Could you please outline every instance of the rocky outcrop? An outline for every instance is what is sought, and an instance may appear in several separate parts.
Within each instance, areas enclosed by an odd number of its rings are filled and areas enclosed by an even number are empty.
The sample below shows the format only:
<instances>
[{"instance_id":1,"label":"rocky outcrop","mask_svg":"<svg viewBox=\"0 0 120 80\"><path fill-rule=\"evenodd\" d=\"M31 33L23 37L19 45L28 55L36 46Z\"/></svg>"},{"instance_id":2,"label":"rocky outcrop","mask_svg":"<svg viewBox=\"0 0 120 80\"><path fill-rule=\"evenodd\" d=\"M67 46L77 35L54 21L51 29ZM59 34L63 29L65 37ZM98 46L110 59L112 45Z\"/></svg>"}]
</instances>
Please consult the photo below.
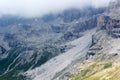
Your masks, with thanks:
<instances>
[{"instance_id":1,"label":"rocky outcrop","mask_svg":"<svg viewBox=\"0 0 120 80\"><path fill-rule=\"evenodd\" d=\"M86 57L88 60L88 58L93 56L97 54L95 53L97 53L101 50L103 49L101 45L94 45L96 46L92 46L87 53Z\"/></svg>"},{"instance_id":2,"label":"rocky outcrop","mask_svg":"<svg viewBox=\"0 0 120 80\"><path fill-rule=\"evenodd\" d=\"M98 19L98 27L100 27L100 29L106 29L108 33L109 34L113 37L115 38L119 38L120 36L120 20L110 18L110 16L100 16Z\"/></svg>"},{"instance_id":3,"label":"rocky outcrop","mask_svg":"<svg viewBox=\"0 0 120 80\"><path fill-rule=\"evenodd\" d=\"M98 25L96 25L102 29L106 29L109 34L113 37L115 38L119 38L120 36L120 13L119 15L120 7L120 0L114 0L110 2L110 4L107 9L103 15L100 15L100 17L98 17Z\"/></svg>"}]
</instances>

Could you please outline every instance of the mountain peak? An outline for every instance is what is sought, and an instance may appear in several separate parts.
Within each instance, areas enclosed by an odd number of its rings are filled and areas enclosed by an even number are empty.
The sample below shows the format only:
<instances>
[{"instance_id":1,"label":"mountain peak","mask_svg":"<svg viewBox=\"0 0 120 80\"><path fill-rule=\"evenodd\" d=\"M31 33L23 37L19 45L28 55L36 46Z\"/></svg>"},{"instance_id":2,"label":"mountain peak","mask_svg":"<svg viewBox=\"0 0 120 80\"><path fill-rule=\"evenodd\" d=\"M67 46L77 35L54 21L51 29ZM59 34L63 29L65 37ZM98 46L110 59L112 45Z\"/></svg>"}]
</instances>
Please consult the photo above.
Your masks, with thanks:
<instances>
[{"instance_id":1,"label":"mountain peak","mask_svg":"<svg viewBox=\"0 0 120 80\"><path fill-rule=\"evenodd\" d=\"M106 15L107 15L114 19L118 19L119 21L120 17L120 13L119 15L120 7L120 0L112 0L110 3L108 8L107 11Z\"/></svg>"}]
</instances>

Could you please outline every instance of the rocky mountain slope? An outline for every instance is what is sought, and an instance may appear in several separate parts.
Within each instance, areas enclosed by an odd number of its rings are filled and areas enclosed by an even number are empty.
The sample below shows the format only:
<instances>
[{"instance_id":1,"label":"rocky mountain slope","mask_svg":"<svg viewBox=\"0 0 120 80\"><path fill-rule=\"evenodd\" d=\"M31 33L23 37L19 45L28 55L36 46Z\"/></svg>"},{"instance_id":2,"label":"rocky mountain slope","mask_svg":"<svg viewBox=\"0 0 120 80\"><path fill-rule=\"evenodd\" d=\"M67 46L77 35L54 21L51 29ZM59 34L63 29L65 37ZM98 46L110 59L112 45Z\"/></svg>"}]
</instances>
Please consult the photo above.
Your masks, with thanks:
<instances>
[{"instance_id":1,"label":"rocky mountain slope","mask_svg":"<svg viewBox=\"0 0 120 80\"><path fill-rule=\"evenodd\" d=\"M65 10L64 12L57 14L48 14L41 18L33 18L29 19L23 18L16 16L4 16L0 18L0 80L26 80L26 78L29 80L34 78L35 79L40 76L43 75L44 77L41 77L44 79L48 79L48 80L53 78L58 74L55 74L60 72L70 64L78 57L82 55L83 57L82 53L84 52L88 49L91 44L92 40L92 35L93 35L95 31L95 27L97 26L97 19L98 15L104 12L105 8L99 8L87 7L82 10L74 9ZM53 69L53 67L56 67L56 70L53 70ZM62 58L65 62L62 64L63 61L61 60ZM49 75L49 72L51 72L51 75ZM39 74L37 76L33 74ZM81 47L80 51L79 49L79 47ZM47 77L44 76L44 75L49 76ZM89 30L93 30L93 32L91 31ZM84 51L84 47L86 50ZM81 52L81 54L79 54L79 52ZM34 70L38 70L38 72L36 71ZM52 73L51 71L52 69L53 71ZM87 40L86 41L86 42L83 41ZM48 66L52 65L51 66L51 67ZM82 41L83 43L80 42Z\"/></svg>"},{"instance_id":2,"label":"rocky mountain slope","mask_svg":"<svg viewBox=\"0 0 120 80\"><path fill-rule=\"evenodd\" d=\"M52 80L52 79L56 74L57 73L58 73L72 63L72 61L73 61L79 57L84 57L86 53L86 52L91 44L92 40L92 35L95 33L96 29L93 30L89 31L91 32L88 32L82 37L76 40L72 41L66 44L69 45L73 45L75 46L66 52L54 58L53 58L49 61L40 67L37 68L29 71L27 73L28 76L31 76L32 80L40 80L38 79L45 80Z\"/></svg>"},{"instance_id":3,"label":"rocky mountain slope","mask_svg":"<svg viewBox=\"0 0 120 80\"><path fill-rule=\"evenodd\" d=\"M119 80L120 78L119 74L120 72L119 67L120 69L120 43L119 45L120 39L120 31L119 33L120 26L119 22L120 22L119 14L120 4L119 5L120 1L118 0L116 0L112 2L111 1L110 5L105 13L99 16L98 19L98 28L99 28L95 35L93 37L93 44L88 51L86 57L87 55L87 60L86 60L82 63L78 63L74 65L75 67L76 68L72 68L71 72L73 70L75 71L77 69L76 73L70 75L69 78L71 80Z\"/></svg>"},{"instance_id":4,"label":"rocky mountain slope","mask_svg":"<svg viewBox=\"0 0 120 80\"><path fill-rule=\"evenodd\" d=\"M120 8L120 0L113 0L107 8L99 8L87 7L81 10L77 9L72 9L66 10L61 13L55 14L50 14L46 15L41 18L31 18L29 19L23 18L16 16L4 16L0 18L0 80L119 80L120 66L120 16L119 12Z\"/></svg>"}]
</instances>

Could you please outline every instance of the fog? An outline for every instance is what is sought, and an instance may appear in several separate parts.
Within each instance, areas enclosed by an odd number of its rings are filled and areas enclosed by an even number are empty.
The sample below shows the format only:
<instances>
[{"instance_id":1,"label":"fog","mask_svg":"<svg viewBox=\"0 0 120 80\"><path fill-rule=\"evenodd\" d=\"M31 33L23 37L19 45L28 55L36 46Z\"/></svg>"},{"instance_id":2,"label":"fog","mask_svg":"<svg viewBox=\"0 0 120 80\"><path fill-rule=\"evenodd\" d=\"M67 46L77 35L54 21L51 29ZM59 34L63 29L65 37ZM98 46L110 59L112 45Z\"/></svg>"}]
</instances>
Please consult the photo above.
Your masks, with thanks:
<instances>
[{"instance_id":1,"label":"fog","mask_svg":"<svg viewBox=\"0 0 120 80\"><path fill-rule=\"evenodd\" d=\"M73 8L79 8L81 9L86 6L93 6L97 8L99 7L103 7L108 5L110 1L111 0L0 0L0 13L1 17L3 15L15 15L25 17L35 17L42 16L49 13L56 13L62 11L66 9Z\"/></svg>"}]
</instances>

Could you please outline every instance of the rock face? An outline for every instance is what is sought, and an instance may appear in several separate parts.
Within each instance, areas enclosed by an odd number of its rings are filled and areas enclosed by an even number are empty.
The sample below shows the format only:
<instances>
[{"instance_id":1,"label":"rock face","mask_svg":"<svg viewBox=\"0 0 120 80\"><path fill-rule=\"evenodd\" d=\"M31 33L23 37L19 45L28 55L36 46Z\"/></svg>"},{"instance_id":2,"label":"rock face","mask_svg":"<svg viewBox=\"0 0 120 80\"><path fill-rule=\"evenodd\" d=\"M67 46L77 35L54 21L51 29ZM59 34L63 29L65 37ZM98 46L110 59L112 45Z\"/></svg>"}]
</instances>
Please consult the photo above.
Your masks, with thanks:
<instances>
[{"instance_id":1,"label":"rock face","mask_svg":"<svg viewBox=\"0 0 120 80\"><path fill-rule=\"evenodd\" d=\"M107 30L109 34L112 34L110 35L116 38L120 37L120 13L119 15L120 7L120 0L115 0L111 1L111 2L109 6L104 14L98 18L98 23L99 27L103 28Z\"/></svg>"},{"instance_id":2,"label":"rock face","mask_svg":"<svg viewBox=\"0 0 120 80\"><path fill-rule=\"evenodd\" d=\"M111 42L112 40L116 40L116 45L119 40L120 36L120 24L119 13L115 14L114 11L118 11L120 8L120 0L116 0L112 2L111 2L105 13L99 16L97 20L98 21L97 23L98 31L93 37L93 44L91 48L89 50L87 56L95 56L97 54L102 53L106 53L110 48L111 47L109 46L114 47L110 45L113 44ZM108 13L109 11L109 15ZM108 50L107 49L108 47Z\"/></svg>"},{"instance_id":3,"label":"rock face","mask_svg":"<svg viewBox=\"0 0 120 80\"><path fill-rule=\"evenodd\" d=\"M104 29L106 29L109 34L112 34L110 35L116 38L120 37L120 13L119 15L120 7L120 0L114 0L113 2L112 0L109 6L104 14L98 18L98 26Z\"/></svg>"},{"instance_id":4,"label":"rock face","mask_svg":"<svg viewBox=\"0 0 120 80\"><path fill-rule=\"evenodd\" d=\"M102 16L101 18L101 15L98 19L98 24L101 29L106 29L108 33L112 36L116 38L120 37L120 20L118 20L110 18L110 16Z\"/></svg>"},{"instance_id":5,"label":"rock face","mask_svg":"<svg viewBox=\"0 0 120 80\"><path fill-rule=\"evenodd\" d=\"M93 39L92 44L88 51L86 55L86 59L83 63L77 62L78 64L73 65L75 66L79 64L80 65L76 67L76 71L79 67L81 69L76 73L72 75L69 76L70 80L107 80L105 79L112 80L119 80L120 77L116 78L114 77L119 74L120 71L117 72L118 74L114 75L114 71L115 72L117 71L113 68L119 67L120 69L120 42L120 12L119 14L120 8L120 0L113 0L115 1L111 2L109 6L105 12L97 17L97 32L93 35ZM75 69L74 67L71 71ZM113 70L113 74L111 73ZM100 65L99 63L100 61ZM109 74L110 73L112 74Z\"/></svg>"}]
</instances>

